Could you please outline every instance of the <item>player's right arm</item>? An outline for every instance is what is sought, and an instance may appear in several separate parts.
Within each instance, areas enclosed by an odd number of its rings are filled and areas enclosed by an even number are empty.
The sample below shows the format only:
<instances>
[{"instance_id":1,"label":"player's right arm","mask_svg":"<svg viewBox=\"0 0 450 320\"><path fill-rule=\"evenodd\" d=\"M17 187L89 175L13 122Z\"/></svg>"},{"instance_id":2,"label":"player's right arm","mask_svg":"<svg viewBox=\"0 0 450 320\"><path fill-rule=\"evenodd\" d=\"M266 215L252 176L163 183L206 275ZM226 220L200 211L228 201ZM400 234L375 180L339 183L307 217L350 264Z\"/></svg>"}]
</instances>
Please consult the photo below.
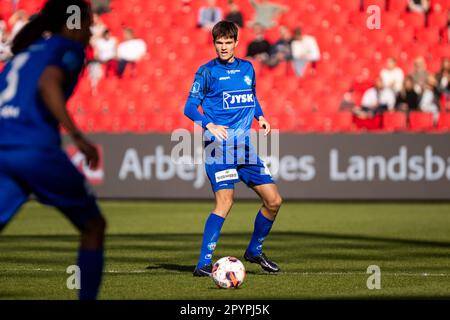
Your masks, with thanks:
<instances>
[{"instance_id":1,"label":"player's right arm","mask_svg":"<svg viewBox=\"0 0 450 320\"><path fill-rule=\"evenodd\" d=\"M99 157L97 149L85 138L72 120L67 111L64 90L65 74L63 70L57 66L53 66L51 65L46 68L40 77L38 85L41 98L51 113L57 120L67 131L70 135L80 151L84 154L89 165L94 168L97 166Z\"/></svg>"},{"instance_id":2,"label":"player's right arm","mask_svg":"<svg viewBox=\"0 0 450 320\"><path fill-rule=\"evenodd\" d=\"M217 125L210 121L203 115L199 112L198 108L202 103L209 89L208 83L209 84L211 80L210 73L205 67L200 67L195 76L195 78L184 109L184 114L194 122L200 125L207 130L219 140L227 139L228 137L227 126Z\"/></svg>"}]
</instances>

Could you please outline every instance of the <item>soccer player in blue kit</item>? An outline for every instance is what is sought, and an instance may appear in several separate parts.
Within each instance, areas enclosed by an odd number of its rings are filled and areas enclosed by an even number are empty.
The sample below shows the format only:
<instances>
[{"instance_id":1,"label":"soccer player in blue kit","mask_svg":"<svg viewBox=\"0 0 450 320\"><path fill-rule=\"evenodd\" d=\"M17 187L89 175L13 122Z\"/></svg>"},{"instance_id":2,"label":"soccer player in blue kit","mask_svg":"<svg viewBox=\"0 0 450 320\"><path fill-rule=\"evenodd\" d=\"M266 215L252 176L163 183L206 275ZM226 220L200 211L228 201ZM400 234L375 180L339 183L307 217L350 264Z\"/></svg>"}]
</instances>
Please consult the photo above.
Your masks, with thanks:
<instances>
[{"instance_id":1,"label":"soccer player in blue kit","mask_svg":"<svg viewBox=\"0 0 450 320\"><path fill-rule=\"evenodd\" d=\"M217 54L217 58L200 67L197 72L184 111L185 115L205 129L205 148L206 158L205 169L215 195L216 203L205 224L200 257L193 274L195 276L212 276L212 256L220 235L221 228L233 204L234 184L242 180L259 195L263 204L256 217L253 234L244 256L244 260L260 265L264 271L275 273L280 271L279 266L265 255L262 250L263 242L268 235L282 203L282 199L268 169L263 162L256 154L249 139L251 126L254 117L259 122L259 126L265 130L265 136L270 132L270 126L264 116L256 95L255 70L250 62L233 56L238 42L238 28L233 22L221 21L215 25L212 31L214 46ZM201 104L203 115L197 110Z\"/></svg>"},{"instance_id":2,"label":"soccer player in blue kit","mask_svg":"<svg viewBox=\"0 0 450 320\"><path fill-rule=\"evenodd\" d=\"M77 264L80 269L81 288L78 297L83 300L96 299L101 281L104 261L103 246L106 223L99 210L94 195L90 192L84 177L75 167L61 149L61 141L58 125L61 124L67 131L78 148L86 157L89 164L94 168L98 162L98 150L81 133L71 119L66 108L66 102L72 93L84 64L84 50L91 36L92 15L90 6L84 0L49 0L38 15L24 27L13 40L12 51L14 55L0 75L0 231L5 227L32 193L43 203L55 207L65 215L81 233ZM80 26L69 29L69 19L74 12L75 5L79 8Z\"/></svg>"}]
</instances>

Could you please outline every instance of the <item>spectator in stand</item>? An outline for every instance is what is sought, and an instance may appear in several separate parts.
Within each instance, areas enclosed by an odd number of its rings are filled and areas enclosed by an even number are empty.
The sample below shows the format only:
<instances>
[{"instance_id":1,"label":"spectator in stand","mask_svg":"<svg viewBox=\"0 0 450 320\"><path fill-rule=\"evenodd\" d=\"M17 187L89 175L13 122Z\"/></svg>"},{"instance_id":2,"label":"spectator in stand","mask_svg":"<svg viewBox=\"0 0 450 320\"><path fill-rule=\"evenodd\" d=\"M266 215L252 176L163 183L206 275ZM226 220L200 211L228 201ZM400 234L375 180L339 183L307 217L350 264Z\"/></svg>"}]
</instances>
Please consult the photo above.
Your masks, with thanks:
<instances>
[{"instance_id":1,"label":"spectator in stand","mask_svg":"<svg viewBox=\"0 0 450 320\"><path fill-rule=\"evenodd\" d=\"M246 55L248 58L252 58L264 64L268 63L270 56L271 45L265 38L265 30L263 26L259 24L255 24L253 28L254 30L255 36L254 40L249 43L247 49L247 53Z\"/></svg>"},{"instance_id":2,"label":"spectator in stand","mask_svg":"<svg viewBox=\"0 0 450 320\"><path fill-rule=\"evenodd\" d=\"M93 16L93 23L91 27L90 27L92 35L91 39L91 43L94 42L100 38L101 38L104 33L107 29L106 25L104 24L99 15L94 13Z\"/></svg>"},{"instance_id":3,"label":"spectator in stand","mask_svg":"<svg viewBox=\"0 0 450 320\"><path fill-rule=\"evenodd\" d=\"M396 94L402 90L404 79L404 73L402 69L397 66L395 59L391 57L387 61L386 67L381 70L380 75L382 81L384 86L392 89Z\"/></svg>"},{"instance_id":4,"label":"spectator in stand","mask_svg":"<svg viewBox=\"0 0 450 320\"><path fill-rule=\"evenodd\" d=\"M289 8L285 6L278 4L270 2L267 0L259 0L259 3L255 0L250 0L251 5L255 8L255 18L252 24L257 24L261 25L265 28L270 28L276 25L274 21L277 15L281 13L287 12Z\"/></svg>"},{"instance_id":5,"label":"spectator in stand","mask_svg":"<svg viewBox=\"0 0 450 320\"><path fill-rule=\"evenodd\" d=\"M92 91L95 95L97 92L97 86L102 76L102 64L96 60L96 53L97 41L102 38L103 34L107 29L106 25L103 22L99 14L93 13L93 22L90 28L92 35L90 42L90 44L87 48L87 52L86 56L87 64L88 75L90 80Z\"/></svg>"},{"instance_id":6,"label":"spectator in stand","mask_svg":"<svg viewBox=\"0 0 450 320\"><path fill-rule=\"evenodd\" d=\"M198 15L198 19L197 26L204 29L209 30L207 31L212 30L213 26L217 23L222 20L223 14L222 10L221 8L216 6L216 0L206 0L206 5L201 7L199 10Z\"/></svg>"},{"instance_id":7,"label":"spectator in stand","mask_svg":"<svg viewBox=\"0 0 450 320\"><path fill-rule=\"evenodd\" d=\"M16 35L28 22L28 17L27 13L23 10L18 10L11 16L8 22L11 27L12 25L10 36L11 41Z\"/></svg>"},{"instance_id":8,"label":"spectator in stand","mask_svg":"<svg viewBox=\"0 0 450 320\"><path fill-rule=\"evenodd\" d=\"M444 27L444 31L446 28L447 34L447 42L450 43L450 10L448 10L447 25L448 26Z\"/></svg>"},{"instance_id":9,"label":"spectator in stand","mask_svg":"<svg viewBox=\"0 0 450 320\"><path fill-rule=\"evenodd\" d=\"M407 10L411 12L414 12L427 14L430 10L430 1L428 0L408 0L408 3Z\"/></svg>"},{"instance_id":10,"label":"spectator in stand","mask_svg":"<svg viewBox=\"0 0 450 320\"><path fill-rule=\"evenodd\" d=\"M439 94L437 82L434 76L430 75L427 80L419 103L419 107L421 111L425 112L429 112L433 113L433 118L436 123L439 116L440 107L439 106Z\"/></svg>"},{"instance_id":11,"label":"spectator in stand","mask_svg":"<svg viewBox=\"0 0 450 320\"><path fill-rule=\"evenodd\" d=\"M280 36L279 40L271 47L271 50L269 64L272 68L283 62L292 60L291 47L292 40L292 36L290 31L288 27L284 26L279 27Z\"/></svg>"},{"instance_id":12,"label":"spectator in stand","mask_svg":"<svg viewBox=\"0 0 450 320\"><path fill-rule=\"evenodd\" d=\"M356 76L353 82L350 87L349 91L344 94L343 99L341 103L341 109L344 108L348 109L353 105L356 109L361 105L361 101L362 97L366 90L373 86L373 81L371 78L370 72L368 68L362 68L360 73Z\"/></svg>"},{"instance_id":13,"label":"spectator in stand","mask_svg":"<svg viewBox=\"0 0 450 320\"><path fill-rule=\"evenodd\" d=\"M388 110L390 111L394 110L396 99L395 94L393 90L389 88L384 88L382 81L379 77L375 82L374 86L368 89L363 95L361 105L361 109L358 115L362 118L370 118L378 114Z\"/></svg>"},{"instance_id":14,"label":"spectator in stand","mask_svg":"<svg viewBox=\"0 0 450 320\"><path fill-rule=\"evenodd\" d=\"M144 57L147 51L147 46L144 40L135 38L134 31L130 28L124 28L124 41L119 44L117 54L119 61L118 63L117 76L122 77L126 67L129 63L133 68L134 71L136 63Z\"/></svg>"},{"instance_id":15,"label":"spectator in stand","mask_svg":"<svg viewBox=\"0 0 450 320\"><path fill-rule=\"evenodd\" d=\"M228 1L229 7L229 11L225 18L226 21L234 22L235 24L241 28L245 27L244 26L244 20L242 12L241 12L239 7L234 0L230 0Z\"/></svg>"},{"instance_id":16,"label":"spectator in stand","mask_svg":"<svg viewBox=\"0 0 450 320\"><path fill-rule=\"evenodd\" d=\"M447 101L450 94L450 58L447 57L442 59L441 66L440 70L437 72L435 76L437 81L437 86L440 93L440 94L445 96Z\"/></svg>"},{"instance_id":17,"label":"spectator in stand","mask_svg":"<svg viewBox=\"0 0 450 320\"><path fill-rule=\"evenodd\" d=\"M2 16L0 14L0 36L1 38L2 34L6 32L7 30L7 25Z\"/></svg>"},{"instance_id":18,"label":"spectator in stand","mask_svg":"<svg viewBox=\"0 0 450 320\"><path fill-rule=\"evenodd\" d=\"M11 49L10 45L9 36L8 32L4 31L6 32L0 33L0 62L4 62L8 60L8 59L12 57Z\"/></svg>"},{"instance_id":19,"label":"spectator in stand","mask_svg":"<svg viewBox=\"0 0 450 320\"><path fill-rule=\"evenodd\" d=\"M9 35L7 31L7 25L2 16L0 14L0 62L5 61L8 59L10 53L8 39L9 41Z\"/></svg>"},{"instance_id":20,"label":"spectator in stand","mask_svg":"<svg viewBox=\"0 0 450 320\"><path fill-rule=\"evenodd\" d=\"M427 68L426 63L424 58L420 56L420 57L416 58L414 62L414 65L413 70L410 75L412 78L414 82L414 88L416 92L420 95L423 91L429 75Z\"/></svg>"},{"instance_id":21,"label":"spectator in stand","mask_svg":"<svg viewBox=\"0 0 450 320\"><path fill-rule=\"evenodd\" d=\"M294 68L297 77L303 77L307 63L312 62L315 69L315 63L320 60L320 50L316 40L313 36L303 34L301 29L297 28L294 32L294 37L291 46L292 56Z\"/></svg>"},{"instance_id":22,"label":"spectator in stand","mask_svg":"<svg viewBox=\"0 0 450 320\"><path fill-rule=\"evenodd\" d=\"M403 87L397 95L396 100L396 109L405 112L414 111L418 110L419 106L420 97L414 89L414 80L409 76L405 78Z\"/></svg>"},{"instance_id":23,"label":"spectator in stand","mask_svg":"<svg viewBox=\"0 0 450 320\"><path fill-rule=\"evenodd\" d=\"M102 64L105 65L105 75L107 76L111 73L116 74L117 65L117 60L116 62L117 54L117 39L111 35L110 31L107 28L104 32L101 38L100 38L95 41L94 52L95 59Z\"/></svg>"},{"instance_id":24,"label":"spectator in stand","mask_svg":"<svg viewBox=\"0 0 450 320\"><path fill-rule=\"evenodd\" d=\"M20 0L12 0L12 6L13 12L16 12L18 4Z\"/></svg>"}]
</instances>

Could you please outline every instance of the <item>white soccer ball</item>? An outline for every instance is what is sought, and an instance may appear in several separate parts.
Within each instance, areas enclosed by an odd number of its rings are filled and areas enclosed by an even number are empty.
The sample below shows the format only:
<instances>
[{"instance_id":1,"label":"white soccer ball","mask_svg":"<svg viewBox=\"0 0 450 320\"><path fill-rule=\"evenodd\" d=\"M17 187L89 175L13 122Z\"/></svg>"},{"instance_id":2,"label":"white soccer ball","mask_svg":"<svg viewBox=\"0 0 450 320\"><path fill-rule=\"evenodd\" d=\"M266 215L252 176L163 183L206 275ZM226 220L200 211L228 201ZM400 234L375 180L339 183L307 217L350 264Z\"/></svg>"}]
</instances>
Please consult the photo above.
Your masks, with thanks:
<instances>
[{"instance_id":1,"label":"white soccer ball","mask_svg":"<svg viewBox=\"0 0 450 320\"><path fill-rule=\"evenodd\" d=\"M228 256L220 259L216 261L213 265L212 273L212 277L216 285L220 288L237 288L242 285L245 278L246 274L245 268L241 261L234 257Z\"/></svg>"}]
</instances>

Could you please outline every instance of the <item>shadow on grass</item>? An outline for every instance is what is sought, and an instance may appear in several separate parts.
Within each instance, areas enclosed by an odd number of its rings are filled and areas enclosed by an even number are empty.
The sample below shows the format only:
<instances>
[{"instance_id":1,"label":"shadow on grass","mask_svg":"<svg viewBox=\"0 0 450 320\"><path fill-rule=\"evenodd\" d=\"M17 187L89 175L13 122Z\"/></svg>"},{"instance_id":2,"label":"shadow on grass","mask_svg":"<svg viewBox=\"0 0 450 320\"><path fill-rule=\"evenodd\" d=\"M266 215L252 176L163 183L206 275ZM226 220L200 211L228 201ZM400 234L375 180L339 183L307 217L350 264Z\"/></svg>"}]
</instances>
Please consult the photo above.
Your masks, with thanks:
<instances>
[{"instance_id":1,"label":"shadow on grass","mask_svg":"<svg viewBox=\"0 0 450 320\"><path fill-rule=\"evenodd\" d=\"M266 242L267 251L273 258L286 264L295 264L307 266L313 264L316 268L321 261L327 264L331 261L340 260L361 261L415 261L425 262L417 270L424 270L424 264L431 268L433 263L426 263L430 259L439 260L439 264L443 264L450 259L448 252L450 248L450 242L368 236L362 235L313 232L281 232L273 231ZM194 265L172 263L180 260L184 261L196 259L202 237L201 233L166 233L164 234L109 234L106 241L107 263L126 263L143 265L142 269L148 266L154 269L191 273ZM71 260L75 252L79 236L63 235L0 235L0 270L3 262L34 265L60 265ZM250 238L249 233L222 233L217 253L229 252L236 255L238 250L243 252ZM159 253L170 253L170 259Z\"/></svg>"},{"instance_id":2,"label":"shadow on grass","mask_svg":"<svg viewBox=\"0 0 450 320\"><path fill-rule=\"evenodd\" d=\"M400 245L404 244L408 245L446 248L450 248L450 242L442 241L435 241L412 239L406 239L386 237L380 237L360 235L330 233L316 232L290 232L274 231L270 233L269 239L286 241L286 239L297 240L339 240L356 241L357 244L350 245L356 248L364 248L360 241L367 242L367 246L372 248L376 247L376 243L383 243L387 245ZM166 246L176 248L187 245L186 241L192 242L192 245L198 245L202 237L202 233L175 233L149 234L141 233L139 234L107 234L107 242L118 241L123 242L123 240L146 241L165 242L165 244L157 247ZM19 243L24 242L31 246L34 240L57 242L77 242L79 236L59 235L0 235L1 244L9 242ZM233 238L235 240L249 241L252 234L235 232L233 233L222 233L221 239ZM176 241L179 245L167 244ZM332 243L333 248L339 245L335 243ZM137 248L141 248L140 244Z\"/></svg>"},{"instance_id":3,"label":"shadow on grass","mask_svg":"<svg viewBox=\"0 0 450 320\"><path fill-rule=\"evenodd\" d=\"M29 295L29 292L25 291L0 291L0 300L17 299L23 299L23 297Z\"/></svg>"}]
</instances>

